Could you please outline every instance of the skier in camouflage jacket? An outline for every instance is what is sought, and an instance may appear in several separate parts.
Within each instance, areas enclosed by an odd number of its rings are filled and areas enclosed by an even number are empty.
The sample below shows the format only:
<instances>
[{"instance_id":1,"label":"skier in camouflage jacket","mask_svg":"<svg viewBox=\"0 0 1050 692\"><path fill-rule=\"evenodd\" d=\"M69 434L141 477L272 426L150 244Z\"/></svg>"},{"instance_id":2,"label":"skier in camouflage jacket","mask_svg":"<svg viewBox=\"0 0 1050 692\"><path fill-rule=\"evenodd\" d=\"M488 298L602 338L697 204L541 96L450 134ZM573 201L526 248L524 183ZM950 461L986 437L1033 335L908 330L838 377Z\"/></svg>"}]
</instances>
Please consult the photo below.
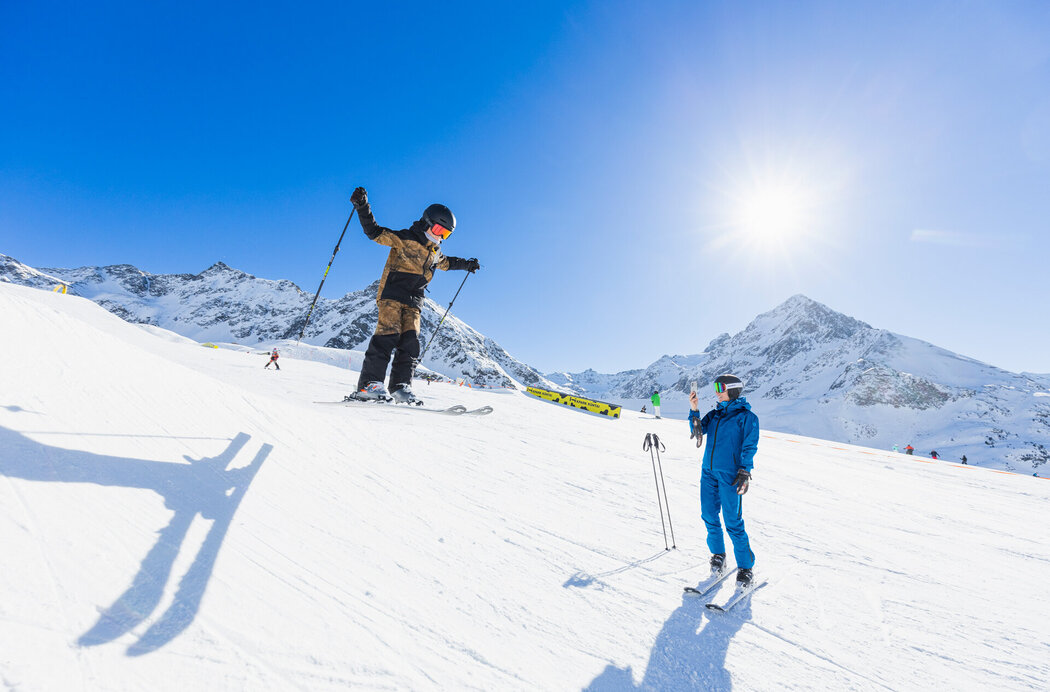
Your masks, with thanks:
<instances>
[{"instance_id":1,"label":"skier in camouflage jacket","mask_svg":"<svg viewBox=\"0 0 1050 692\"><path fill-rule=\"evenodd\" d=\"M374 383L378 383L380 391L391 356L395 353L389 380L389 390L392 395L402 389L408 396L410 382L420 351L419 337L420 315L425 289L437 269L475 271L480 268L479 260L445 256L440 252L441 242L448 238L455 226L455 217L447 207L437 204L429 205L421 218L406 229L392 230L376 224L364 187L357 187L351 197L365 235L370 239L390 249L377 292L378 320L375 332L369 343L358 384L358 392L362 393Z\"/></svg>"}]
</instances>

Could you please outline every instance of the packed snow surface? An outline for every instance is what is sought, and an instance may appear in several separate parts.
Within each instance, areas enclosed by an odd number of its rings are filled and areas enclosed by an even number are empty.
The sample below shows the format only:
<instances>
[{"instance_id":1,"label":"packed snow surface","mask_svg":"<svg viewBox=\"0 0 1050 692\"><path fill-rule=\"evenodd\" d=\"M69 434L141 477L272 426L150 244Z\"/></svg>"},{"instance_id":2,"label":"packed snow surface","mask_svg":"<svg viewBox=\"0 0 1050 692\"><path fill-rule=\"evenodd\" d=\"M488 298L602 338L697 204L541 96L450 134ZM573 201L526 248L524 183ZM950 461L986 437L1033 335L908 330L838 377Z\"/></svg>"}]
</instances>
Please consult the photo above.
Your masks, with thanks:
<instances>
[{"instance_id":1,"label":"packed snow surface","mask_svg":"<svg viewBox=\"0 0 1050 692\"><path fill-rule=\"evenodd\" d=\"M711 614L681 591L705 574L708 554L698 513L698 454L684 423L625 411L621 420L599 418L516 394L418 382L417 391L435 406L495 407L487 418L450 418L399 409L373 410L312 403L340 400L358 375L336 359L285 356L275 373L257 349L211 348L127 323L85 299L0 283L4 352L0 362L0 683L10 690L470 689L485 690L1048 689L1050 683L1050 545L1047 540L1050 484L1044 479L764 431L744 512L764 587L729 615ZM661 457L677 550L664 550L651 458L640 445L650 431L667 444Z\"/></svg>"}]
</instances>

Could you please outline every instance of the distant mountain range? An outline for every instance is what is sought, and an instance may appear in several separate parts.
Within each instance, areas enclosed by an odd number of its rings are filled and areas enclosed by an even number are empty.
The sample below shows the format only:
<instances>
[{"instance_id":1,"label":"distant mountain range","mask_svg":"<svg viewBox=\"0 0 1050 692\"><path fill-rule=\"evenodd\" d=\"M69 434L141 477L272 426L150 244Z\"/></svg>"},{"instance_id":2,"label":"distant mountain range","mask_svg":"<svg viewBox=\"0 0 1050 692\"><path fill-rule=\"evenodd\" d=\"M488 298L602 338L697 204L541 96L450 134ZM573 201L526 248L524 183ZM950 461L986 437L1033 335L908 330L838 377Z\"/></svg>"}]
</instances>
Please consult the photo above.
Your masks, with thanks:
<instances>
[{"instance_id":1,"label":"distant mountain range","mask_svg":"<svg viewBox=\"0 0 1050 692\"><path fill-rule=\"evenodd\" d=\"M1016 374L956 354L923 341L877 329L798 294L771 311L760 315L738 334L717 336L700 355L664 356L646 368L606 376L592 371L547 374L559 387L600 399L645 399L658 389L663 399L680 402L688 396L691 380L701 384L705 407L713 402L709 385L719 374L732 373L745 380L745 396L762 419L775 430L887 449L911 443L922 456L936 449L943 459L958 460L965 453L969 462L1033 473L1050 459L1050 375Z\"/></svg>"},{"instance_id":2,"label":"distant mountain range","mask_svg":"<svg viewBox=\"0 0 1050 692\"><path fill-rule=\"evenodd\" d=\"M258 278L219 262L198 274L152 274L127 264L73 269L32 268L0 253L0 280L48 289L64 282L70 293L90 299L129 322L155 325L201 342L227 342L251 345L298 338L312 297L290 281ZM516 383L553 387L540 373L509 355L503 348L450 314L421 365L444 375L477 383L501 386ZM377 282L337 299L319 298L303 340L307 344L346 349L364 349L374 330L377 319ZM421 313L422 339L428 339L446 309L427 298Z\"/></svg>"},{"instance_id":3,"label":"distant mountain range","mask_svg":"<svg viewBox=\"0 0 1050 692\"><path fill-rule=\"evenodd\" d=\"M692 380L701 384L705 407L711 403L709 384L720 374L732 372L745 380L746 395L765 426L773 429L886 449L911 443L922 456L936 449L944 459L956 460L965 453L971 463L1036 473L1050 458L1050 375L1008 372L921 341L875 328L798 294L771 311L758 316L740 333L715 337L702 354L662 357L646 368L605 375L594 371L543 374L510 356L499 344L450 315L422 365L442 374L495 385L516 383L549 387L610 401L646 399L657 389L665 401L682 409ZM0 280L49 289L62 281L71 292L93 300L128 321L159 326L196 340L259 344L297 337L312 296L286 280L264 280L218 263L198 274L150 274L129 265L67 269L34 269L0 253ZM376 283L337 299L319 299L304 340L309 344L348 349L364 349L376 323ZM428 299L423 310L423 335L429 336L445 309Z\"/></svg>"}]
</instances>

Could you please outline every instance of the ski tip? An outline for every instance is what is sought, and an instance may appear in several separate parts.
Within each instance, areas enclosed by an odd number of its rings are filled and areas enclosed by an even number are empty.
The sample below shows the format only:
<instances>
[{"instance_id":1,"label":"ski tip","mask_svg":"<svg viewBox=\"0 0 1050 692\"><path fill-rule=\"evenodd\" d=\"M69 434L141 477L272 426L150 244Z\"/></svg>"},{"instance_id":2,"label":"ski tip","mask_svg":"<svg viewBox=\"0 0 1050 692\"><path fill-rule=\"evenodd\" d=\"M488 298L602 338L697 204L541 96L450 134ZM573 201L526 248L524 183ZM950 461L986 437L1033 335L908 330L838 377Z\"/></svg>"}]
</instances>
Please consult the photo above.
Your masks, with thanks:
<instances>
[{"instance_id":1,"label":"ski tip","mask_svg":"<svg viewBox=\"0 0 1050 692\"><path fill-rule=\"evenodd\" d=\"M705 606L708 610L721 613L726 613L725 609L721 606L713 603L710 603Z\"/></svg>"}]
</instances>

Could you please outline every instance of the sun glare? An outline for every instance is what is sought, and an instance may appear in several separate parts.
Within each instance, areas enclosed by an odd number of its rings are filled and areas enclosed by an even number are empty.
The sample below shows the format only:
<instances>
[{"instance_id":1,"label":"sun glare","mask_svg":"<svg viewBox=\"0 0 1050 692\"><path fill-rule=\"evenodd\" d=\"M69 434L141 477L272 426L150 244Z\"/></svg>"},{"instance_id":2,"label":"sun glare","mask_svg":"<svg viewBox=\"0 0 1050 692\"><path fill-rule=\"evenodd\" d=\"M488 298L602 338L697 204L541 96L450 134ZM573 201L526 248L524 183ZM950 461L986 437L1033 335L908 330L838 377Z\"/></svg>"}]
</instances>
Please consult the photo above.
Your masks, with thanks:
<instances>
[{"instance_id":1,"label":"sun glare","mask_svg":"<svg viewBox=\"0 0 1050 692\"><path fill-rule=\"evenodd\" d=\"M839 236L834 229L840 225L843 194L851 177L838 157L807 150L804 156L769 150L756 155L752 147L744 147L736 156L735 162L718 166L719 180L707 182L701 205L708 224L704 229L704 252L720 252L737 261L737 265L759 274L779 276L826 264Z\"/></svg>"},{"instance_id":2,"label":"sun glare","mask_svg":"<svg viewBox=\"0 0 1050 692\"><path fill-rule=\"evenodd\" d=\"M746 234L751 238L758 241L789 240L794 236L804 233L812 220L808 218L808 205L804 191L795 185L773 183L760 185L739 196L732 224L738 232Z\"/></svg>"}]
</instances>

